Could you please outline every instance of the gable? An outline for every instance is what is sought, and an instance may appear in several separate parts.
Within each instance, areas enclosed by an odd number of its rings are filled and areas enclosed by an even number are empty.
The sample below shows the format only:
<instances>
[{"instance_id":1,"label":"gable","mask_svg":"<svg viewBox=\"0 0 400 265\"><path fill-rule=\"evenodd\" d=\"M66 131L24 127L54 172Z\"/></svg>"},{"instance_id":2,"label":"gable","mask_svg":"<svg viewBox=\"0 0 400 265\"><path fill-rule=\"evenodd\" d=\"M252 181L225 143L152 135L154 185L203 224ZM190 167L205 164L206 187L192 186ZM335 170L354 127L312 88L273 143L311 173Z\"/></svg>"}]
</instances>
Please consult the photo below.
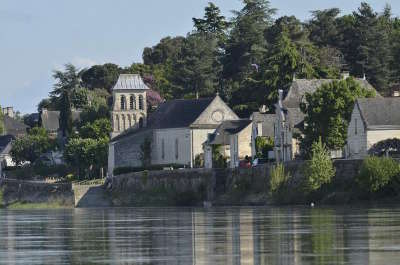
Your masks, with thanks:
<instances>
[{"instance_id":1,"label":"gable","mask_svg":"<svg viewBox=\"0 0 400 265\"><path fill-rule=\"evenodd\" d=\"M239 118L222 99L218 96L216 96L203 112L200 115L191 125L191 127L204 127L215 128L219 125L224 121L229 120L239 120Z\"/></svg>"}]
</instances>

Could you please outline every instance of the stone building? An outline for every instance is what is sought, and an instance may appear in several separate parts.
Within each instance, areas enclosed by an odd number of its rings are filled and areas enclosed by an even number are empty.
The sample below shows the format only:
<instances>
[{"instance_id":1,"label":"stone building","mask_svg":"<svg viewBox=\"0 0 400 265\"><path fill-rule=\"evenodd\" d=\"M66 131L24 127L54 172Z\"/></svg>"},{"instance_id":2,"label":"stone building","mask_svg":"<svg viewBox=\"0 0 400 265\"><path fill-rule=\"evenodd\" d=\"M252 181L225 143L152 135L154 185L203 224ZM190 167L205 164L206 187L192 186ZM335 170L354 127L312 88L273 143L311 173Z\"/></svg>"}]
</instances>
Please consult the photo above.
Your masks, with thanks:
<instances>
[{"instance_id":1,"label":"stone building","mask_svg":"<svg viewBox=\"0 0 400 265\"><path fill-rule=\"evenodd\" d=\"M355 104L348 129L347 137L346 156L352 159L361 159L368 155L368 151L374 144L387 139L397 138L400 139L400 100L399 96L394 98L378 98L358 99Z\"/></svg>"},{"instance_id":2,"label":"stone building","mask_svg":"<svg viewBox=\"0 0 400 265\"><path fill-rule=\"evenodd\" d=\"M296 134L301 135L302 129L304 125L304 114L300 109L300 104L305 101L305 97L306 93L313 93L324 84L332 83L335 79L313 79L309 80L305 79L295 79L292 84L287 93L280 91L279 94L279 102L275 105L276 109L276 113L274 145L275 156L278 161L289 161L294 159L300 152L299 143L294 135ZM370 90L375 90L364 77L362 80L357 78L356 81L363 87ZM347 75L342 77L347 79ZM381 96L377 94L377 98Z\"/></svg>"},{"instance_id":3,"label":"stone building","mask_svg":"<svg viewBox=\"0 0 400 265\"><path fill-rule=\"evenodd\" d=\"M256 150L256 139L257 137L268 138L274 140L275 123L276 119L276 114L267 113L263 112L255 112L251 114L250 120L252 120L252 135L251 139L252 149L252 157L255 157L257 153ZM273 159L273 153L272 150L269 154L269 159Z\"/></svg>"},{"instance_id":4,"label":"stone building","mask_svg":"<svg viewBox=\"0 0 400 265\"><path fill-rule=\"evenodd\" d=\"M155 112L151 113L146 121L145 105L143 105L144 110L136 110L136 112L113 111L114 126L118 127L118 120L120 120L120 130L121 126L120 115L137 114L144 120L139 124L131 124L132 126L123 132L115 130L118 135L112 138L109 147L109 159L108 163L109 173L110 175L115 167L137 167L142 166L142 151L141 146L147 138L151 143L151 152L150 161L152 165L159 165L178 164L193 167L194 163L196 157L203 154L203 144L208 138L209 134L213 133L218 126L225 120L233 120L238 119L237 115L227 106L218 95L214 98L192 99L188 100L180 99L168 101L161 104ZM114 103L124 105L121 95L115 94ZM139 93L145 93L146 90L141 89ZM146 94L141 94L144 98ZM114 107L115 110L120 107ZM129 95L128 91L125 95ZM119 115L118 119L115 117Z\"/></svg>"},{"instance_id":5,"label":"stone building","mask_svg":"<svg viewBox=\"0 0 400 265\"><path fill-rule=\"evenodd\" d=\"M115 137L131 127L138 128L145 127L147 118L147 107L146 94L149 89L140 76L136 74L121 74L117 82L112 90L113 99L112 116L112 132L111 137Z\"/></svg>"}]
</instances>

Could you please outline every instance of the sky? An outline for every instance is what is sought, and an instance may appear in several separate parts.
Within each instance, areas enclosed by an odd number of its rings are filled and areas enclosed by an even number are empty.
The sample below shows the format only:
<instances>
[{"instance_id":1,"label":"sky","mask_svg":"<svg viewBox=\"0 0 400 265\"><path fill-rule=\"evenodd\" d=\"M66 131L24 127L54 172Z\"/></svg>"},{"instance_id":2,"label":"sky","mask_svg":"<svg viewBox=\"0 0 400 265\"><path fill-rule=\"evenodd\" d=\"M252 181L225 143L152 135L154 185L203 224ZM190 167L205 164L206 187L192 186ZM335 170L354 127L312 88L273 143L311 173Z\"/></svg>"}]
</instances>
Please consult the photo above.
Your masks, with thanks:
<instances>
[{"instance_id":1,"label":"sky","mask_svg":"<svg viewBox=\"0 0 400 265\"><path fill-rule=\"evenodd\" d=\"M39 101L48 96L54 83L51 72L55 69L62 69L64 64L71 63L80 68L110 62L123 66L127 66L134 62L141 62L142 48L156 45L160 39L166 36L186 35L193 28L192 17L203 17L204 8L209 0L52 0L0 0L0 106L11 106L23 113L35 112ZM302 20L310 19L310 11L338 7L345 13L349 13L359 8L361 0L270 0L271 6L278 9L277 17L284 15L294 15ZM365 0L377 11L382 11L386 3L390 4L394 15L400 16L400 0ZM231 17L231 11L240 9L242 5L240 0L213 0L215 4L220 7L225 17Z\"/></svg>"}]
</instances>

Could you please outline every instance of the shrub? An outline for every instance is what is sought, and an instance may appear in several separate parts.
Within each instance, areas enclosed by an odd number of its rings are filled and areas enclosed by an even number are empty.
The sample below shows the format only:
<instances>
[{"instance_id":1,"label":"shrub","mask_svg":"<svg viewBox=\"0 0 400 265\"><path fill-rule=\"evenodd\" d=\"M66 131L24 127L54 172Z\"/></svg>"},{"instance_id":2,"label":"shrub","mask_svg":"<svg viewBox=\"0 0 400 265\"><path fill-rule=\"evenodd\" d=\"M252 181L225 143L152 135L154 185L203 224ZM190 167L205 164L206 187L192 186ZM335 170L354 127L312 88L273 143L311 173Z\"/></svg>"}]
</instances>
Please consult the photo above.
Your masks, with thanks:
<instances>
[{"instance_id":1,"label":"shrub","mask_svg":"<svg viewBox=\"0 0 400 265\"><path fill-rule=\"evenodd\" d=\"M304 170L305 176L305 191L308 192L318 190L323 184L327 184L331 182L332 178L335 174L335 170L331 159L328 151L325 146L319 138L319 141L313 143L311 148L312 154L311 160L307 162Z\"/></svg>"},{"instance_id":2,"label":"shrub","mask_svg":"<svg viewBox=\"0 0 400 265\"><path fill-rule=\"evenodd\" d=\"M285 169L283 164L276 164L278 165L272 167L270 171L270 193L273 195L281 191L282 191L282 189L287 183L290 177L290 175L289 174L285 172Z\"/></svg>"},{"instance_id":3,"label":"shrub","mask_svg":"<svg viewBox=\"0 0 400 265\"><path fill-rule=\"evenodd\" d=\"M366 158L363 162L359 173L357 177L357 181L362 189L371 193L377 192L389 184L396 176L400 175L400 166L396 161L391 158L370 156Z\"/></svg>"}]
</instances>

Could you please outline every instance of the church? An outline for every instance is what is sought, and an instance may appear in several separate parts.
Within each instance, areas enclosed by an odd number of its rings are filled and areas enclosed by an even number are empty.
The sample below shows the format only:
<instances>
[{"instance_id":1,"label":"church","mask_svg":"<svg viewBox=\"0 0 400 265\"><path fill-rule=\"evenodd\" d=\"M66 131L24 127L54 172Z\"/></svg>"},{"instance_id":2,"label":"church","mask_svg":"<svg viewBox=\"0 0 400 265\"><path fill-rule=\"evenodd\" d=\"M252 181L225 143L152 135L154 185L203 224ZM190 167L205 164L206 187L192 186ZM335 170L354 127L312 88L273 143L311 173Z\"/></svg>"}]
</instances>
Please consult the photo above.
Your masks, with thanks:
<instances>
[{"instance_id":1,"label":"church","mask_svg":"<svg viewBox=\"0 0 400 265\"><path fill-rule=\"evenodd\" d=\"M149 89L139 75L127 74L120 76L116 84L113 88L112 133L112 138L109 145L108 170L111 175L114 168L123 167L142 167L143 153L143 146L146 141L151 143L149 160L151 165L164 165L175 164L193 167L196 157L204 154L203 145L220 124L228 120L239 120L239 118L218 95L212 98L188 99L179 99L162 102L153 113L149 114L146 101L146 94Z\"/></svg>"}]
</instances>

